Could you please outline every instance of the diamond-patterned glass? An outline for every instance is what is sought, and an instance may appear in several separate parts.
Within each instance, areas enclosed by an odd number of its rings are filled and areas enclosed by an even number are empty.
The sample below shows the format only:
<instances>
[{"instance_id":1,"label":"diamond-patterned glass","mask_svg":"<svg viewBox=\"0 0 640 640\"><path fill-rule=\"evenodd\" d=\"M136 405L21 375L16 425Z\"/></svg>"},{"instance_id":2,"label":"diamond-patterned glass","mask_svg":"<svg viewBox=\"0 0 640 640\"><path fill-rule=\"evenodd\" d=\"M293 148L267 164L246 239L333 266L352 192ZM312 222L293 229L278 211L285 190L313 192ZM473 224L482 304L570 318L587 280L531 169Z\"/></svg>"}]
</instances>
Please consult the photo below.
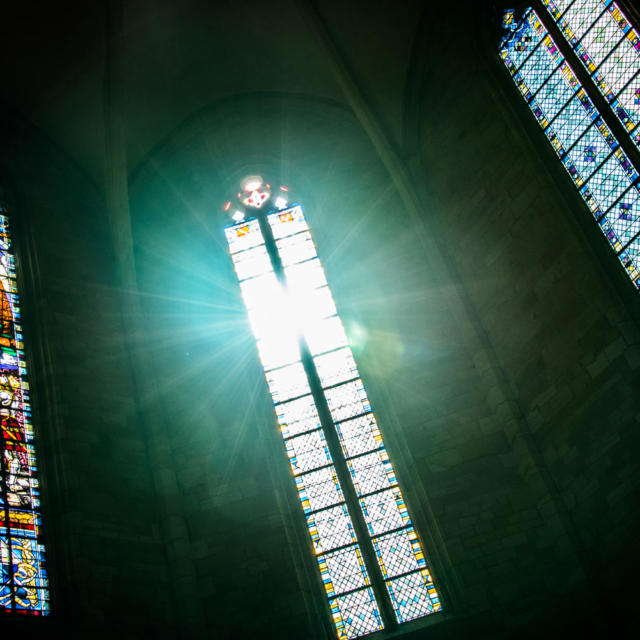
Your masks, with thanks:
<instances>
[{"instance_id":1,"label":"diamond-patterned glass","mask_svg":"<svg viewBox=\"0 0 640 640\"><path fill-rule=\"evenodd\" d=\"M640 73L630 83L619 95L618 102L612 105L616 113L627 129L631 129L640 122Z\"/></svg>"},{"instance_id":2,"label":"diamond-patterned glass","mask_svg":"<svg viewBox=\"0 0 640 640\"><path fill-rule=\"evenodd\" d=\"M599 2L594 2L594 0L576 0L566 11L558 23L563 33L572 45L576 43L584 34L598 16L604 10L605 5Z\"/></svg>"},{"instance_id":3,"label":"diamond-patterned glass","mask_svg":"<svg viewBox=\"0 0 640 640\"><path fill-rule=\"evenodd\" d=\"M628 40L624 38L611 54L601 65L594 75L594 79L596 83L601 89L604 95L610 100L619 92L640 69L640 61L639 54ZM609 96L610 91L613 95Z\"/></svg>"},{"instance_id":4,"label":"diamond-patterned glass","mask_svg":"<svg viewBox=\"0 0 640 640\"><path fill-rule=\"evenodd\" d=\"M526 97L536 92L547 78L551 75L558 65L558 61L550 54L547 45L548 35L543 42L524 63L519 71L519 75L524 81L526 85L526 90L521 88Z\"/></svg>"},{"instance_id":5,"label":"diamond-patterned glass","mask_svg":"<svg viewBox=\"0 0 640 640\"><path fill-rule=\"evenodd\" d=\"M611 153L611 148L595 122L577 142L574 146L568 153L568 158L576 169L583 181L587 180L597 168Z\"/></svg>"},{"instance_id":6,"label":"diamond-patterned glass","mask_svg":"<svg viewBox=\"0 0 640 640\"><path fill-rule=\"evenodd\" d=\"M543 85L535 97L536 102L545 115L548 120L552 120L558 113L561 108L571 97L575 93L577 84L575 77L566 63L562 63L562 65L553 73L548 82Z\"/></svg>"},{"instance_id":7,"label":"diamond-patterned glass","mask_svg":"<svg viewBox=\"0 0 640 640\"><path fill-rule=\"evenodd\" d=\"M348 508L361 508L371 535L380 535L411 523L373 415L341 322L301 209L296 206L266 216L273 233L274 246L271 239L254 247L244 236L259 228L256 221L227 235L231 244L245 243L232 256L276 411L299 498L303 509L340 640L357 637L382 629L381 617L371 589ZM305 343L313 359L350 473L345 481L352 483L360 503L347 506L327 442L324 429L320 420L307 374L301 360ZM543 29L536 17L530 16L529 30L537 39ZM271 264L270 253L277 250L283 271ZM400 552L379 545L378 560L385 554ZM388 563L395 572L400 560L389 557ZM298 340L299 327L304 327L304 342ZM287 287L280 285L281 275L286 277ZM374 544L366 535L363 544ZM386 573L385 577L398 577L396 573Z\"/></svg>"},{"instance_id":8,"label":"diamond-patterned glass","mask_svg":"<svg viewBox=\"0 0 640 640\"><path fill-rule=\"evenodd\" d=\"M372 413L347 421L339 423L336 427L343 450L346 457L352 457L370 451L377 449L382 446L382 438L374 416Z\"/></svg>"},{"instance_id":9,"label":"diamond-patterned glass","mask_svg":"<svg viewBox=\"0 0 640 640\"><path fill-rule=\"evenodd\" d=\"M399 623L401 623L436 612L442 607L429 573L426 569L421 571L388 581L386 584L391 597L394 610Z\"/></svg>"},{"instance_id":10,"label":"diamond-patterned glass","mask_svg":"<svg viewBox=\"0 0 640 640\"><path fill-rule=\"evenodd\" d=\"M411 523L404 500L398 487L389 490L374 494L360 499L361 506L363 514L371 535L377 535L412 524Z\"/></svg>"},{"instance_id":11,"label":"diamond-patterned glass","mask_svg":"<svg viewBox=\"0 0 640 640\"><path fill-rule=\"evenodd\" d=\"M591 75L597 87L610 104L610 108L631 134L634 142L640 146L640 135L631 132L640 120L640 114L638 108L638 80L640 76L640 34L630 24L627 18L616 3L609 0L588 0L583 2L580 11L592 24L580 41L576 41L570 29L564 29L563 34L575 49L576 55ZM552 3L545 3L552 17L558 22L559 15ZM577 3L567 11L567 16L576 11ZM562 18L558 26L566 26Z\"/></svg>"},{"instance_id":12,"label":"diamond-patterned glass","mask_svg":"<svg viewBox=\"0 0 640 640\"><path fill-rule=\"evenodd\" d=\"M354 416L370 411L371 407L361 380L358 380L325 390L325 396L334 421L338 421L345 420Z\"/></svg>"},{"instance_id":13,"label":"diamond-patterned glass","mask_svg":"<svg viewBox=\"0 0 640 640\"><path fill-rule=\"evenodd\" d=\"M553 121L547 130L547 135L559 155L563 155L569 147L575 144L588 128L592 124L595 110L592 106L592 104L586 97L583 91L579 91L576 97L572 98Z\"/></svg>"},{"instance_id":14,"label":"diamond-patterned glass","mask_svg":"<svg viewBox=\"0 0 640 640\"><path fill-rule=\"evenodd\" d=\"M415 531L412 527L380 536L372 539L377 558L385 579L392 578L402 574L425 568L426 564L423 552Z\"/></svg>"},{"instance_id":15,"label":"diamond-patterned glass","mask_svg":"<svg viewBox=\"0 0 640 640\"><path fill-rule=\"evenodd\" d=\"M609 12L605 12L594 24L592 28L587 32L576 48L577 53L587 68L592 73L601 64L603 60L612 50L624 35L620 29L617 22L613 20Z\"/></svg>"},{"instance_id":16,"label":"diamond-patterned glass","mask_svg":"<svg viewBox=\"0 0 640 640\"><path fill-rule=\"evenodd\" d=\"M345 504L320 511L307 516L307 524L312 540L316 554L325 553L333 549L355 543L356 539L352 523Z\"/></svg>"},{"instance_id":17,"label":"diamond-patterned glass","mask_svg":"<svg viewBox=\"0 0 640 640\"><path fill-rule=\"evenodd\" d=\"M606 214L606 218L623 245L626 245L636 235L640 232L640 194L637 188L633 187Z\"/></svg>"},{"instance_id":18,"label":"diamond-patterned glass","mask_svg":"<svg viewBox=\"0 0 640 640\"><path fill-rule=\"evenodd\" d=\"M339 640L354 638L381 630L383 626L378 608L371 589L366 589L342 596L330 601L332 614L338 633Z\"/></svg>"},{"instance_id":19,"label":"diamond-patterned glass","mask_svg":"<svg viewBox=\"0 0 640 640\"><path fill-rule=\"evenodd\" d=\"M331 458L326 440L321 430L317 430L288 439L285 444L292 470L295 475L327 465L331 462Z\"/></svg>"},{"instance_id":20,"label":"diamond-patterned glass","mask_svg":"<svg viewBox=\"0 0 640 640\"><path fill-rule=\"evenodd\" d=\"M266 374L267 380L274 402L277 403L310 393L307 377L302 364L298 362L282 368L270 371Z\"/></svg>"},{"instance_id":21,"label":"diamond-patterned glass","mask_svg":"<svg viewBox=\"0 0 640 640\"><path fill-rule=\"evenodd\" d=\"M353 481L354 488L360 497L376 491L389 488L397 484L396 478L386 450L382 449L372 453L361 456L348 461L348 465Z\"/></svg>"},{"instance_id":22,"label":"diamond-patterned glass","mask_svg":"<svg viewBox=\"0 0 640 640\"><path fill-rule=\"evenodd\" d=\"M323 388L344 382L358 377L358 372L356 364L350 349L347 347L339 350L315 357L314 362Z\"/></svg>"},{"instance_id":23,"label":"diamond-patterned glass","mask_svg":"<svg viewBox=\"0 0 640 640\"><path fill-rule=\"evenodd\" d=\"M337 504L343 501L344 499L335 470L332 465L330 466L295 477L296 486L305 514Z\"/></svg>"},{"instance_id":24,"label":"diamond-patterned glass","mask_svg":"<svg viewBox=\"0 0 640 640\"><path fill-rule=\"evenodd\" d=\"M319 428L321 425L319 416L315 404L311 395L305 397L281 404L276 407L276 413L283 437L287 438L301 433Z\"/></svg>"},{"instance_id":25,"label":"diamond-patterned glass","mask_svg":"<svg viewBox=\"0 0 640 640\"><path fill-rule=\"evenodd\" d=\"M621 167L618 159L614 156L608 160L581 191L581 193L587 204L596 217L610 208L613 204L622 194L627 189L632 185L626 172Z\"/></svg>"},{"instance_id":26,"label":"diamond-patterned glass","mask_svg":"<svg viewBox=\"0 0 640 640\"><path fill-rule=\"evenodd\" d=\"M542 0L542 2L552 14L556 18L560 17L573 1L574 0Z\"/></svg>"},{"instance_id":27,"label":"diamond-patterned glass","mask_svg":"<svg viewBox=\"0 0 640 640\"><path fill-rule=\"evenodd\" d=\"M364 587L370 584L358 545L345 548L319 556L317 560L327 595L331 597Z\"/></svg>"}]
</instances>

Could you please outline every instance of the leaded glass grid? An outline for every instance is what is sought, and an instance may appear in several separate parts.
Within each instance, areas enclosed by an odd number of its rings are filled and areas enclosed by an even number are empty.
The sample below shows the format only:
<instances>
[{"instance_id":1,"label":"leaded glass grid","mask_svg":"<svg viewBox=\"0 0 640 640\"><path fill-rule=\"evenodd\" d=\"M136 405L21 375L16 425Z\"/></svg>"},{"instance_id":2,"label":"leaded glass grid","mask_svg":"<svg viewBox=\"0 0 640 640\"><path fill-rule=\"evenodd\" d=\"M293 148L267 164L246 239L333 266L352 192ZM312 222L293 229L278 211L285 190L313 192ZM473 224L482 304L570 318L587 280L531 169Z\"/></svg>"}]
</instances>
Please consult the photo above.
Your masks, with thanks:
<instances>
[{"instance_id":1,"label":"leaded glass grid","mask_svg":"<svg viewBox=\"0 0 640 640\"><path fill-rule=\"evenodd\" d=\"M362 588L369 585L369 581L361 554L358 545L344 548L322 555L317 558L327 595L331 597Z\"/></svg>"},{"instance_id":2,"label":"leaded glass grid","mask_svg":"<svg viewBox=\"0 0 640 640\"><path fill-rule=\"evenodd\" d=\"M634 184L638 177L638 172L617 141L568 63L561 55L533 9L527 9L519 22L511 22L500 46L499 54L546 135L634 285L640 290L640 265L636 254L628 249L634 244L633 225L636 188ZM614 1L577 0L572 4L545 2L550 13L562 28L566 37L575 44L601 41L599 34L593 29L602 27L604 19L615 20L625 42L633 31L625 21ZM512 54L525 31L531 34L539 34L537 47L527 59ZM546 62L529 62L546 56ZM610 51L602 62L612 59Z\"/></svg>"},{"instance_id":3,"label":"leaded glass grid","mask_svg":"<svg viewBox=\"0 0 640 640\"><path fill-rule=\"evenodd\" d=\"M331 600L331 610L338 633L338 639L343 640L357 637L381 630L383 626L373 593L370 589L365 589Z\"/></svg>"},{"instance_id":4,"label":"leaded glass grid","mask_svg":"<svg viewBox=\"0 0 640 640\"><path fill-rule=\"evenodd\" d=\"M301 207L297 205L287 210L268 214L267 219L274 237L274 248L282 265L286 288L278 282L259 228L244 221L226 228L233 259L267 379L295 483L339 638L351 638L382 629L383 625L360 550L362 544L370 545L384 578L394 578L399 574L386 572L385 566L400 567L400 541L393 549L382 536L390 532L402 536L414 555L414 563L406 570L419 576L426 565L421 545L413 527L392 466L338 314ZM301 339L308 349L329 410L351 482L358 498L352 508L360 510L369 529L367 539L358 541L347 503L334 464L298 347ZM421 613L414 607L414 618L440 610L441 604L437 598ZM412 619L392 603L397 620ZM274 348L266 354L265 341ZM540 29L540 24L532 23L532 30Z\"/></svg>"},{"instance_id":5,"label":"leaded glass grid","mask_svg":"<svg viewBox=\"0 0 640 640\"><path fill-rule=\"evenodd\" d=\"M640 146L640 53L640 34L631 24L616 2L609 0L578 0L564 11L558 11L555 3L543 0L543 3L569 43L573 47L578 58L591 76L598 89L607 100L612 111L628 131L636 145Z\"/></svg>"},{"instance_id":6,"label":"leaded glass grid","mask_svg":"<svg viewBox=\"0 0 640 640\"><path fill-rule=\"evenodd\" d=\"M0 311L2 318L0 341L2 356L0 360L0 423L2 431L0 458L0 572L2 579L0 585L0 611L34 615L48 615L50 608L47 570L45 564L45 550L42 540L39 489L29 391L21 325L21 318L14 258L12 251L8 217L0 208Z\"/></svg>"},{"instance_id":7,"label":"leaded glass grid","mask_svg":"<svg viewBox=\"0 0 640 640\"><path fill-rule=\"evenodd\" d=\"M393 607L400 622L405 622L437 611L440 605L439 598L429 573L427 569L391 580L386 583L392 599Z\"/></svg>"}]
</instances>

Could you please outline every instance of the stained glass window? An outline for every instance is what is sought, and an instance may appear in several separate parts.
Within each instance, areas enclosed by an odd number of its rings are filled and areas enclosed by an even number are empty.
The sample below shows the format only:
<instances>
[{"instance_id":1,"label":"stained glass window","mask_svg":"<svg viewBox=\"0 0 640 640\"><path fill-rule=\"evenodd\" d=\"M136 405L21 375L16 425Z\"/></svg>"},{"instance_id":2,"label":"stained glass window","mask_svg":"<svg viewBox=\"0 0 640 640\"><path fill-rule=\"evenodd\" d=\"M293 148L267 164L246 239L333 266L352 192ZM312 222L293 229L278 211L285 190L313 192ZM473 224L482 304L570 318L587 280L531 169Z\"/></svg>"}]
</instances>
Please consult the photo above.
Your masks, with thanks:
<instances>
[{"instance_id":1,"label":"stained glass window","mask_svg":"<svg viewBox=\"0 0 640 640\"><path fill-rule=\"evenodd\" d=\"M410 517L340 319L301 207L295 206L229 225L225 231L272 397L295 484L305 517L338 638L355 638L384 628L384 607L394 614L397 624L442 610L441 602L430 575L421 544ZM353 518L363 521L360 537ZM373 574L380 576L379 589L374 584ZM336 465L343 467L342 486ZM320 406L325 407L326 418L321 418ZM273 349L266 354L265 339ZM329 435L336 443L332 454ZM345 493L344 483L351 486Z\"/></svg>"},{"instance_id":2,"label":"stained glass window","mask_svg":"<svg viewBox=\"0 0 640 640\"><path fill-rule=\"evenodd\" d=\"M507 30L499 50L500 56L585 202L636 288L640 289L640 263L638 259L638 232L640 228L638 203L640 196L637 186L638 172L619 144L596 107L557 47L540 18L533 9L527 9L519 22L513 18L503 25ZM633 32L614 1L579 0L564 2L548 0L545 5L577 52L580 45L589 46L592 55L606 63L616 51L612 45L607 54L593 43L604 45L603 38L614 28L620 30L625 40ZM608 29L601 38L594 29Z\"/></svg>"},{"instance_id":3,"label":"stained glass window","mask_svg":"<svg viewBox=\"0 0 640 640\"><path fill-rule=\"evenodd\" d=\"M36 615L49 615L48 579L44 558L44 547L41 541L41 524L39 490L26 365L24 353L14 258L12 251L8 217L0 207L0 254L1 312L2 322L0 341L0 419L2 431L0 466L0 558L1 565L0 611Z\"/></svg>"},{"instance_id":4,"label":"stained glass window","mask_svg":"<svg viewBox=\"0 0 640 640\"><path fill-rule=\"evenodd\" d=\"M609 0L576 0L572 3L555 0L542 0L545 6L565 38L573 48L577 56L589 73L599 90L608 102L612 110L628 131L636 145L640 146L640 46L640 34L630 23L616 2Z\"/></svg>"}]
</instances>

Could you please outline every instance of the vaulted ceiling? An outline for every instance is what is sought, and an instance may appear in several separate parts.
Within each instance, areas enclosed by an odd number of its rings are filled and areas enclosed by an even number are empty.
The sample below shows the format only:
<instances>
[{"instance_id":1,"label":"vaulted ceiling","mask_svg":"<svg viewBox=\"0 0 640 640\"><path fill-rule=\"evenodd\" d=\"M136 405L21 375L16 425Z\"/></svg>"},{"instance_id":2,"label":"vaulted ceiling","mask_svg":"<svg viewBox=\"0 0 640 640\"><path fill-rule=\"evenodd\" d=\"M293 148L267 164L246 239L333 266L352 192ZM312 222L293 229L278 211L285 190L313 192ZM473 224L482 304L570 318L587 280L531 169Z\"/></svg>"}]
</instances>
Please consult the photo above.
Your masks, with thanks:
<instances>
[{"instance_id":1,"label":"vaulted ceiling","mask_svg":"<svg viewBox=\"0 0 640 640\"><path fill-rule=\"evenodd\" d=\"M198 1L136 0L124 3L119 16L118 3L88 2L62 2L36 8L26 3L13 3L4 16L0 28L6 54L0 100L39 128L97 180L102 181L105 147L105 93L107 89L107 38L111 38L123 66L118 81L129 171L133 171L151 150L184 121L206 107L233 96L268 93L302 95L321 101L346 102L331 61L318 34L318 21L324 22L342 59L354 75L361 90L394 140L400 143L412 50L425 34L420 32L427 8L417 0L403 2L401 10L391 0L372 2L340 2L336 0L319 3L319 16L310 4L294 0L258 1Z\"/></svg>"}]
</instances>

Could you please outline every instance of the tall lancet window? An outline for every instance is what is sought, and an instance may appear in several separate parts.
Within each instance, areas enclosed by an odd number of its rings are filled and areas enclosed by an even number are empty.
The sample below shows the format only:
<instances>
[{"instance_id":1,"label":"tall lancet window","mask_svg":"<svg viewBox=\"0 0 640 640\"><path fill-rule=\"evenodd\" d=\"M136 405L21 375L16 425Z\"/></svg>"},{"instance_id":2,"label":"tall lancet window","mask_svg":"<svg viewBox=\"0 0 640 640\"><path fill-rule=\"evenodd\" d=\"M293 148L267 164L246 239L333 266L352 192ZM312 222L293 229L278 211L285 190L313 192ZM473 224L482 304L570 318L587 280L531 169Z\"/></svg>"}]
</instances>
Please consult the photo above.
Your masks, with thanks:
<instances>
[{"instance_id":1,"label":"tall lancet window","mask_svg":"<svg viewBox=\"0 0 640 640\"><path fill-rule=\"evenodd\" d=\"M595 84L632 137L636 135L637 109L632 105L640 103L640 89L634 88L640 66L640 41L615 2L608 0L557 0L545 2L553 19L545 15L543 20L533 8L526 9L518 21L513 10L506 11L502 20L506 31L499 48L500 57L618 259L637 289L640 289L640 174L623 148L628 141L617 139L606 120L613 117L608 108L601 113L591 97L596 94ZM571 45L565 57L549 30L555 21L561 28L561 32ZM580 59L592 76L584 86L578 79L573 67Z\"/></svg>"},{"instance_id":2,"label":"tall lancet window","mask_svg":"<svg viewBox=\"0 0 640 640\"><path fill-rule=\"evenodd\" d=\"M353 638L382 630L391 631L399 624L440 611L441 603L429 571L420 539L414 528L335 305L301 205L288 205L286 189L274 190L257 176L245 180L237 207L224 205L235 221L226 228L226 236L271 394L289 462L338 638Z\"/></svg>"},{"instance_id":3,"label":"tall lancet window","mask_svg":"<svg viewBox=\"0 0 640 640\"><path fill-rule=\"evenodd\" d=\"M47 615L49 611L48 579L44 561L44 548L40 538L41 526L36 458L33 443L34 439L25 360L24 356L14 258L12 253L8 217L0 206L0 312L1 318L0 341L0 422L2 432L0 466L0 556L1 562L0 611L34 615Z\"/></svg>"}]
</instances>

